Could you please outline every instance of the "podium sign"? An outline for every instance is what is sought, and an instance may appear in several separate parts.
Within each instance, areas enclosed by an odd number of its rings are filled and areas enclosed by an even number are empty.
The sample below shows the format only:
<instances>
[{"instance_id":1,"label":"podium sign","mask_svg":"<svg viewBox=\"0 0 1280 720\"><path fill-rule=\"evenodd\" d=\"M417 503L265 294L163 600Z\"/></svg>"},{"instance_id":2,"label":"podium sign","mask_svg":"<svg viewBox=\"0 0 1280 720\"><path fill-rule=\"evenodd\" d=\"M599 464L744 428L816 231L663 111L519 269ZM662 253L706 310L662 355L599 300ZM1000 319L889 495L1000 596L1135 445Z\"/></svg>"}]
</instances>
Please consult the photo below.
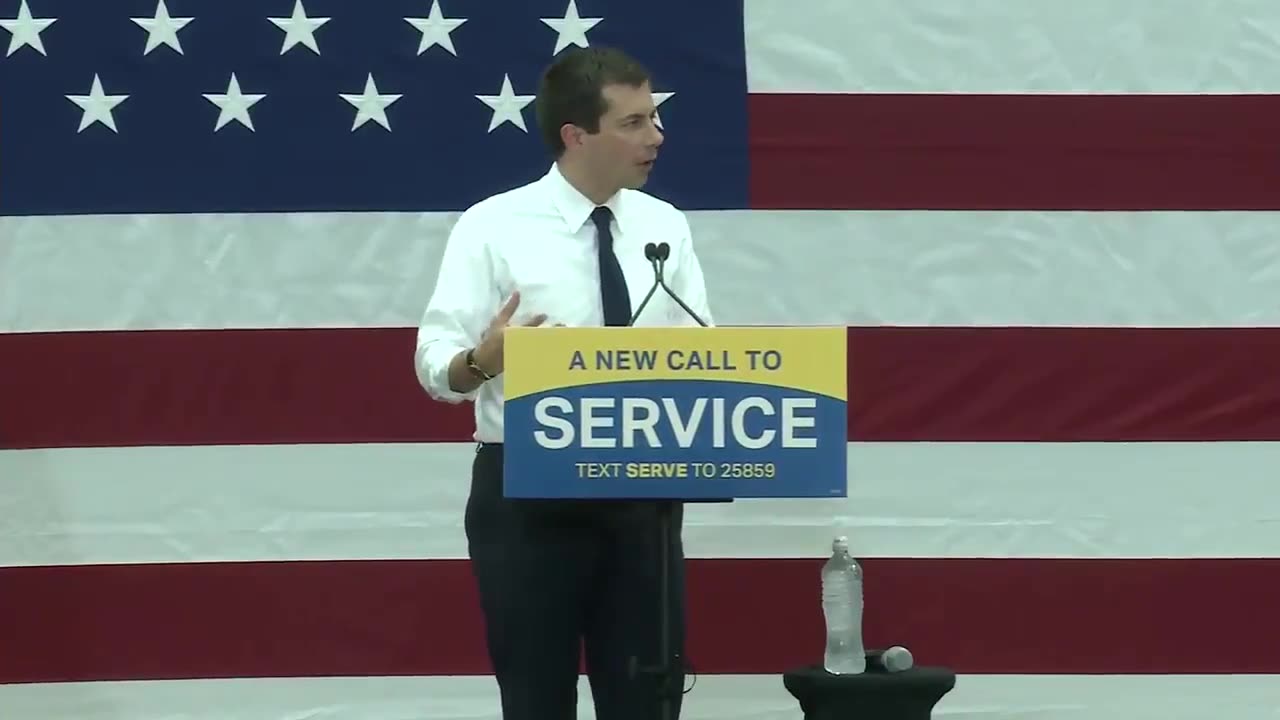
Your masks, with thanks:
<instances>
[{"instance_id":1,"label":"podium sign","mask_svg":"<svg viewBox=\"0 0 1280 720\"><path fill-rule=\"evenodd\" d=\"M506 332L504 364L504 495L519 498L654 498L725 499L744 497L845 497L847 430L846 330L842 327L696 327L512 328Z\"/></svg>"}]
</instances>

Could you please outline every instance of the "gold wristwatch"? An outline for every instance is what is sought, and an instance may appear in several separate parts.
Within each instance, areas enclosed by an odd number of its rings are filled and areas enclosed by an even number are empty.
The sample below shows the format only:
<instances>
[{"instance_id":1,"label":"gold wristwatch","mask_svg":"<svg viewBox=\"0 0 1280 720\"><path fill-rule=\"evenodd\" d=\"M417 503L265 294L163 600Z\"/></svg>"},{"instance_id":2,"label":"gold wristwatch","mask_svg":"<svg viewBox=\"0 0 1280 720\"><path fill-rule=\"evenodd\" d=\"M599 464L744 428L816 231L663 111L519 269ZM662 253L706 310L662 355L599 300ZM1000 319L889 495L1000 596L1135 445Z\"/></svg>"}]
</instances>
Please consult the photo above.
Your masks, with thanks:
<instances>
[{"instance_id":1,"label":"gold wristwatch","mask_svg":"<svg viewBox=\"0 0 1280 720\"><path fill-rule=\"evenodd\" d=\"M475 348L471 348L467 352L464 358L469 370L485 381L491 380L493 376L484 371L477 363L475 359Z\"/></svg>"}]
</instances>

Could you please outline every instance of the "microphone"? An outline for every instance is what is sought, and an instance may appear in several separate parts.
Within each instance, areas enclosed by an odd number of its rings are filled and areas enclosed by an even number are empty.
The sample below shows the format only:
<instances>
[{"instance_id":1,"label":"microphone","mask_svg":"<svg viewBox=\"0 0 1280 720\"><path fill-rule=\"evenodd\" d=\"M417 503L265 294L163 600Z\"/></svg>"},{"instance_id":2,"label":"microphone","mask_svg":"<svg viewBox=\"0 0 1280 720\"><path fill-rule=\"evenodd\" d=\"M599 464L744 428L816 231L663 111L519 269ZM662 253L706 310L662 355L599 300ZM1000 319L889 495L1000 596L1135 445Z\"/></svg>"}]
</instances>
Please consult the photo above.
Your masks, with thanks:
<instances>
[{"instance_id":1,"label":"microphone","mask_svg":"<svg viewBox=\"0 0 1280 720\"><path fill-rule=\"evenodd\" d=\"M893 646L884 650L871 650L866 653L867 669L873 672L900 672L911 669L914 663L912 654L907 648L900 646Z\"/></svg>"},{"instance_id":2,"label":"microphone","mask_svg":"<svg viewBox=\"0 0 1280 720\"><path fill-rule=\"evenodd\" d=\"M659 249L654 243L650 242L645 245L644 252L646 258L653 267L655 277L654 282L646 295L633 314L628 323L628 326L632 326L643 311L662 282L662 272L659 263Z\"/></svg>"},{"instance_id":3,"label":"microphone","mask_svg":"<svg viewBox=\"0 0 1280 720\"><path fill-rule=\"evenodd\" d=\"M661 242L655 247L657 261L655 266L656 282L684 311L702 327L707 327L708 323L701 318L666 284L663 273L665 266L665 261L669 258L670 248L668 242Z\"/></svg>"}]
</instances>

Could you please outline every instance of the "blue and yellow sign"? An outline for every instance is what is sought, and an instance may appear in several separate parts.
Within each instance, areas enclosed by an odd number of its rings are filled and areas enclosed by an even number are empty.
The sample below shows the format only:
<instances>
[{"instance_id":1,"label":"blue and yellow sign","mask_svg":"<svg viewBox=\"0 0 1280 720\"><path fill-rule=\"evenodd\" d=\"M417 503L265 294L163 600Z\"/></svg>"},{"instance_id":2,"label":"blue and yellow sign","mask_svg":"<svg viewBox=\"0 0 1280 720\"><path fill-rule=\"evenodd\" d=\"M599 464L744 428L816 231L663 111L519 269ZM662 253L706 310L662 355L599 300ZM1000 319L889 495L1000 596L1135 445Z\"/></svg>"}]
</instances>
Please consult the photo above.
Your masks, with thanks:
<instances>
[{"instance_id":1,"label":"blue and yellow sign","mask_svg":"<svg viewBox=\"0 0 1280 720\"><path fill-rule=\"evenodd\" d=\"M528 498L659 498L724 499L742 497L845 497L847 426L846 331L841 327L667 327L509 328L505 341L505 496Z\"/></svg>"}]
</instances>

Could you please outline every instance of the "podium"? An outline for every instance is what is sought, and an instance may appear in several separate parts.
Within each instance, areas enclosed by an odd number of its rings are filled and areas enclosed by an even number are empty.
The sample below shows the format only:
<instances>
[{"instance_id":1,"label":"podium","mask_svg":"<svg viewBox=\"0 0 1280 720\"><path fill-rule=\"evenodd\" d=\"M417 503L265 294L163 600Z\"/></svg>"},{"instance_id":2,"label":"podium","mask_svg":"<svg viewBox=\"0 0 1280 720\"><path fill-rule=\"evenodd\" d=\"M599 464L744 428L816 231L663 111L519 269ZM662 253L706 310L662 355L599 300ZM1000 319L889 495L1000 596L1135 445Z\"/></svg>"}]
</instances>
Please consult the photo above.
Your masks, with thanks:
<instances>
[{"instance_id":1,"label":"podium","mask_svg":"<svg viewBox=\"0 0 1280 720\"><path fill-rule=\"evenodd\" d=\"M847 496L847 339L845 327L510 327L504 340L504 494L507 498L654 501L662 503L662 539L669 544L671 508L685 502L728 502L749 498L830 498ZM637 671L667 678L678 660L664 647L659 658L633 660ZM662 642L667 642L668 552L661 552Z\"/></svg>"},{"instance_id":2,"label":"podium","mask_svg":"<svg viewBox=\"0 0 1280 720\"><path fill-rule=\"evenodd\" d=\"M504 392L505 496L514 498L647 499L722 501L740 498L845 498L847 487L847 341L844 327L634 327L508 328L504 352Z\"/></svg>"}]
</instances>

